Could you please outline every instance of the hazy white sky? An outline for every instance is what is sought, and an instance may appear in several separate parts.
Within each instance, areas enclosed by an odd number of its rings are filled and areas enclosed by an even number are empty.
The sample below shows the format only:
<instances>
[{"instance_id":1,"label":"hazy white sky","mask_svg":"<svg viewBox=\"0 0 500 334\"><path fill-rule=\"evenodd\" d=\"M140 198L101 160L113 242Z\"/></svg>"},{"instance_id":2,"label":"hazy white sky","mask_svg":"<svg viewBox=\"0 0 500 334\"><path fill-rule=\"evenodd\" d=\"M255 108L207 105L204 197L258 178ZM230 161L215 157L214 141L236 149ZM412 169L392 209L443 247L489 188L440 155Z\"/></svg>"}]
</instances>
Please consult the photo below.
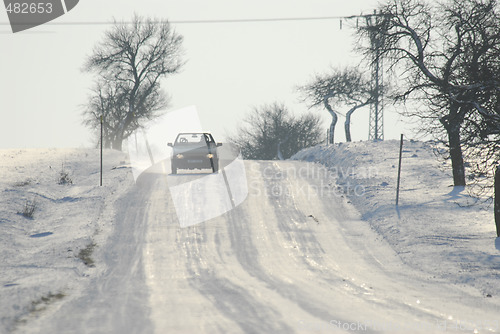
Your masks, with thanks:
<instances>
[{"instance_id":1,"label":"hazy white sky","mask_svg":"<svg viewBox=\"0 0 500 334\"><path fill-rule=\"evenodd\" d=\"M135 12L141 15L165 18L171 21L229 19L344 16L372 12L376 6L377 0L266 0L241 1L229 0L148 0L144 1L116 0L83 0L69 13L48 24L15 34L11 32L4 7L0 9L0 37L2 48L0 59L1 87L0 94L0 148L63 147L88 147L97 142L90 130L81 125L81 113L92 83L92 76L81 72L82 64L110 25L91 23L130 20ZM330 20L242 23L174 24L176 30L185 37L186 64L181 73L163 80L162 85L172 97L171 110L193 105L197 107L204 128L213 132L217 141L234 130L244 116L252 107L276 101L285 103L295 114L307 110L306 105L300 102L295 87L307 82L314 73L325 71L331 66L342 66L358 62L351 50L354 42L353 31L344 22L344 29L340 30L339 20ZM368 135L368 109L358 111L353 120L353 140L366 140ZM400 117L388 107L385 122L385 138L397 138L405 126L397 121ZM337 128L337 141L344 141L341 118ZM329 119L326 110L314 109L325 117L325 130Z\"/></svg>"}]
</instances>

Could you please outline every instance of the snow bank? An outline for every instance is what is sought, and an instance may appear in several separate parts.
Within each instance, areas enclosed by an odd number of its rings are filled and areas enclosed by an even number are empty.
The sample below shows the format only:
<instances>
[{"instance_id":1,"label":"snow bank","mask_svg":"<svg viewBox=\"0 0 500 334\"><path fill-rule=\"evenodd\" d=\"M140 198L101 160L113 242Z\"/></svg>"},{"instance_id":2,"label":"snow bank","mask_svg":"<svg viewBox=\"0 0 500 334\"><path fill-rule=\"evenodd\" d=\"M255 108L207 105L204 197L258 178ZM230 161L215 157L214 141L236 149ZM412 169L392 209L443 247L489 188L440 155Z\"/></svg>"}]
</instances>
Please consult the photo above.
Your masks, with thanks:
<instances>
[{"instance_id":1,"label":"snow bank","mask_svg":"<svg viewBox=\"0 0 500 334\"><path fill-rule=\"evenodd\" d=\"M496 232L491 201L480 201L468 195L465 189L451 186L453 182L449 166L438 160L435 153L436 148L433 143L425 142L406 141L404 145L399 210L395 205L399 149L399 141L384 141L382 142L367 142L345 143L333 145L321 145L303 150L292 157L293 160L304 160L325 165L336 178L338 187L343 191L373 229L391 245L405 263L428 274L429 280L440 280L476 289L477 294L500 301L500 242L496 237Z\"/></svg>"},{"instance_id":2,"label":"snow bank","mask_svg":"<svg viewBox=\"0 0 500 334\"><path fill-rule=\"evenodd\" d=\"M129 168L121 167L128 159L124 153L106 150L104 157L104 172L103 187L99 187L99 151L90 149L62 149L28 150L0 150L0 240L0 334L18 329L22 331L23 325L42 311L55 312L62 301L74 298L85 292L89 279L104 269L99 266L100 247L104 244L112 229L112 220L114 212L113 202L126 192L133 182ZM34 214L31 219L22 215L26 205L34 205Z\"/></svg>"}]
</instances>

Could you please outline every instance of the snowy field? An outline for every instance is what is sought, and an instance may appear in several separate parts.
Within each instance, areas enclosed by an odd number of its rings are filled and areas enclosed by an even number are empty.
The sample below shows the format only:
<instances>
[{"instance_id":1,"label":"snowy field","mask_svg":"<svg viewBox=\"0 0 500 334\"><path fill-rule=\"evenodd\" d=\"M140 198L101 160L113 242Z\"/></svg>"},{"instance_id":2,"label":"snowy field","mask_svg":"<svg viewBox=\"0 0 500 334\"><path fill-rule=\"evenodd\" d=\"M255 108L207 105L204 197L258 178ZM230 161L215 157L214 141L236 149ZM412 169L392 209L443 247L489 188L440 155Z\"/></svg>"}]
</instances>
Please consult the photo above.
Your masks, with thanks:
<instances>
[{"instance_id":1,"label":"snowy field","mask_svg":"<svg viewBox=\"0 0 500 334\"><path fill-rule=\"evenodd\" d=\"M500 306L500 239L496 239L496 232L491 201L479 200L469 195L466 189L452 186L453 182L450 166L437 158L434 144L412 141L404 141L399 210L395 206L400 141L392 140L381 142L363 142L343 143L332 146L319 146L303 150L295 155L292 159L316 162L327 166L332 175L337 177L337 184L363 216L363 220L369 221L370 227L389 243L405 263L428 274L429 280L436 280L474 288L480 296L494 299Z\"/></svg>"},{"instance_id":2,"label":"snowy field","mask_svg":"<svg viewBox=\"0 0 500 334\"><path fill-rule=\"evenodd\" d=\"M173 175L152 173L144 176L142 185L134 182L126 153L105 151L104 186L99 188L99 156L97 150L0 150L0 259L0 333L96 332L123 333L128 329L137 333L197 332L210 333L334 333L356 332L339 324L354 324L364 317L396 324L416 324L407 333L472 333L499 332L500 311L500 245L497 239L491 205L486 202L477 203L465 190L453 188L449 167L436 159L431 143L405 142L399 210L395 207L399 141L362 142L310 148L298 153L293 159L311 162L246 162L250 192L246 201L237 209L205 223L187 228L180 228L165 181ZM32 219L21 215L33 202L35 209ZM415 326L423 320L433 326L424 331ZM367 332L398 333L403 331L380 329ZM315 190L311 197L303 189ZM276 195L276 189L290 190Z\"/></svg>"},{"instance_id":3,"label":"snowy field","mask_svg":"<svg viewBox=\"0 0 500 334\"><path fill-rule=\"evenodd\" d=\"M13 150L0 150L0 271L0 334L28 325L30 320L43 314L53 312L64 302L84 292L90 277L96 277L103 268L91 261L99 262L95 255L110 233L115 213L113 203L133 185L130 169L120 168L128 159L125 154L107 150L104 155L104 187L99 187L99 151L90 149L31 149ZM22 216L27 206L35 209L32 218Z\"/></svg>"}]
</instances>

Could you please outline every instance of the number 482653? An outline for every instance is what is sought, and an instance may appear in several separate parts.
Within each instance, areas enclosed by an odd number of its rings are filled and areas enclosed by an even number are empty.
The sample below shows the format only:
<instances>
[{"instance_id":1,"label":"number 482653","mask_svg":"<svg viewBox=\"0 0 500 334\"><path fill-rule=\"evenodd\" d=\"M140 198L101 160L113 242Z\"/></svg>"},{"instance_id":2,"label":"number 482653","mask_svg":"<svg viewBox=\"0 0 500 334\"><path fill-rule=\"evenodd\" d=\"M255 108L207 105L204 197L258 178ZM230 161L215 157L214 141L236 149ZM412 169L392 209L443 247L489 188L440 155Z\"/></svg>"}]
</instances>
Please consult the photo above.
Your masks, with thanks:
<instances>
[{"instance_id":1,"label":"number 482653","mask_svg":"<svg viewBox=\"0 0 500 334\"><path fill-rule=\"evenodd\" d=\"M6 8L6 10L10 15L11 13L18 14L42 14L46 13L48 14L52 13L53 9L52 7L52 3L9 3Z\"/></svg>"}]
</instances>

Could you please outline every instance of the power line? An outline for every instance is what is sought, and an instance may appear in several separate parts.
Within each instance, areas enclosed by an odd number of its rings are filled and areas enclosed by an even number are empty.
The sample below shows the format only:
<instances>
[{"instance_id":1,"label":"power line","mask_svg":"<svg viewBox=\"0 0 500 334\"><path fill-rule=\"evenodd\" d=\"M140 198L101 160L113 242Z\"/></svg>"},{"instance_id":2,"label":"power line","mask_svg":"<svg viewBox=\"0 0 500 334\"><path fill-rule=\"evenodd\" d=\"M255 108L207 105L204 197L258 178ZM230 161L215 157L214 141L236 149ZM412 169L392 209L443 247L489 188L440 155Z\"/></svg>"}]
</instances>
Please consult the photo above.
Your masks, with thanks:
<instances>
[{"instance_id":1,"label":"power line","mask_svg":"<svg viewBox=\"0 0 500 334\"><path fill-rule=\"evenodd\" d=\"M333 16L325 16L323 17L300 17L278 18L261 18L239 19L226 19L204 20L188 20L170 21L171 23L180 24L189 24L222 23L243 23L266 22L272 22L295 21L304 21L323 20L327 20L340 19L343 17Z\"/></svg>"},{"instance_id":2,"label":"power line","mask_svg":"<svg viewBox=\"0 0 500 334\"><path fill-rule=\"evenodd\" d=\"M237 19L220 19L198 20L166 20L170 23L175 24L213 24L236 23L250 23L273 22L302 21L309 21L332 20L346 20L363 16L322 16L320 17L308 17L268 18L259 18ZM83 21L79 22L48 22L43 25L109 25L119 23L123 23L119 21L98 21L94 22L88 21ZM0 22L0 25L10 25L10 23L6 22ZM127 24L131 24L134 22L122 22Z\"/></svg>"}]
</instances>

